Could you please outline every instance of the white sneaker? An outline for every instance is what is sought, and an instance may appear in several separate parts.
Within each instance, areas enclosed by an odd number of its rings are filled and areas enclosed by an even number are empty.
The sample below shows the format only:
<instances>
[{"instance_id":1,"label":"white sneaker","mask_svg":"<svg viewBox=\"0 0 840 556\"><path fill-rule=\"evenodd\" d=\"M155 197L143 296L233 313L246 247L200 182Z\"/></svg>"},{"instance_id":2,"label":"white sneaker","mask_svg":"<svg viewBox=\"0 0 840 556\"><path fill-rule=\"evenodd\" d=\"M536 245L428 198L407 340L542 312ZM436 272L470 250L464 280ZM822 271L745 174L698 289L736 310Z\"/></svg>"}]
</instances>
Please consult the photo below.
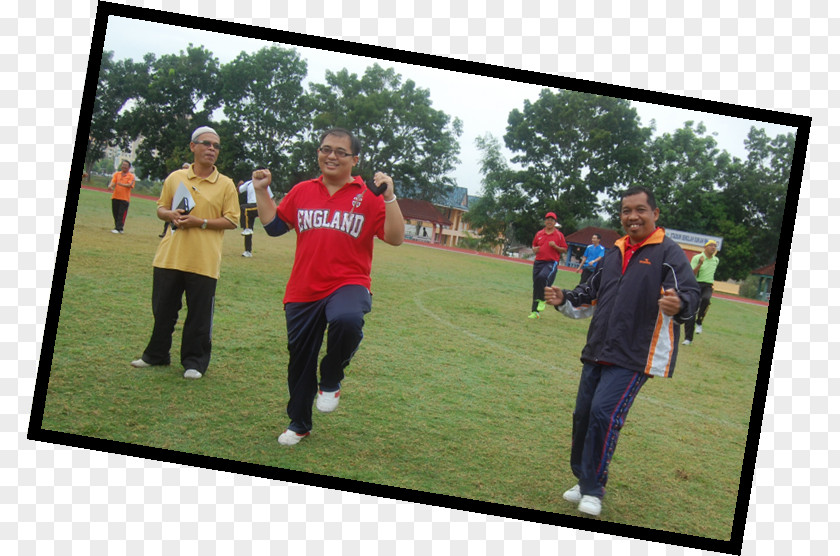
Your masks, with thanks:
<instances>
[{"instance_id":1,"label":"white sneaker","mask_svg":"<svg viewBox=\"0 0 840 556\"><path fill-rule=\"evenodd\" d=\"M570 502L576 503L581 501L582 496L580 490L579 484L576 484L571 488L564 493L563 496L564 499Z\"/></svg>"},{"instance_id":2,"label":"white sneaker","mask_svg":"<svg viewBox=\"0 0 840 556\"><path fill-rule=\"evenodd\" d=\"M300 442L303 438L308 437L310 433L308 432L301 434L295 432L291 430L287 429L278 437L278 443L282 445L292 446Z\"/></svg>"},{"instance_id":3,"label":"white sneaker","mask_svg":"<svg viewBox=\"0 0 840 556\"><path fill-rule=\"evenodd\" d=\"M241 235L246 236L251 235L253 234L253 230L249 228L245 228L242 232Z\"/></svg>"},{"instance_id":4,"label":"white sneaker","mask_svg":"<svg viewBox=\"0 0 840 556\"><path fill-rule=\"evenodd\" d=\"M141 358L138 359L133 361L129 364L133 367L138 368L144 368L151 367L152 365L146 362Z\"/></svg>"},{"instance_id":5,"label":"white sneaker","mask_svg":"<svg viewBox=\"0 0 840 556\"><path fill-rule=\"evenodd\" d=\"M333 392L324 392L319 390L316 402L316 408L323 413L328 413L333 411L338 407L340 399L340 390Z\"/></svg>"},{"instance_id":6,"label":"white sneaker","mask_svg":"<svg viewBox=\"0 0 840 556\"><path fill-rule=\"evenodd\" d=\"M600 515L602 506L600 498L588 495L583 495L577 509L583 513L594 516Z\"/></svg>"},{"instance_id":7,"label":"white sneaker","mask_svg":"<svg viewBox=\"0 0 840 556\"><path fill-rule=\"evenodd\" d=\"M695 330L697 334L701 334L702 332L702 325L698 324L697 323Z\"/></svg>"},{"instance_id":8,"label":"white sneaker","mask_svg":"<svg viewBox=\"0 0 840 556\"><path fill-rule=\"evenodd\" d=\"M194 369L187 369L184 373L184 378L197 379L202 378L203 374L198 371Z\"/></svg>"},{"instance_id":9,"label":"white sneaker","mask_svg":"<svg viewBox=\"0 0 840 556\"><path fill-rule=\"evenodd\" d=\"M682 342L682 345L691 345L692 341L687 339Z\"/></svg>"},{"instance_id":10,"label":"white sneaker","mask_svg":"<svg viewBox=\"0 0 840 556\"><path fill-rule=\"evenodd\" d=\"M116 229L113 229L112 228L111 233L118 234L121 232Z\"/></svg>"},{"instance_id":11,"label":"white sneaker","mask_svg":"<svg viewBox=\"0 0 840 556\"><path fill-rule=\"evenodd\" d=\"M242 256L248 258L252 257L252 253L249 251L244 251L242 254Z\"/></svg>"}]
</instances>

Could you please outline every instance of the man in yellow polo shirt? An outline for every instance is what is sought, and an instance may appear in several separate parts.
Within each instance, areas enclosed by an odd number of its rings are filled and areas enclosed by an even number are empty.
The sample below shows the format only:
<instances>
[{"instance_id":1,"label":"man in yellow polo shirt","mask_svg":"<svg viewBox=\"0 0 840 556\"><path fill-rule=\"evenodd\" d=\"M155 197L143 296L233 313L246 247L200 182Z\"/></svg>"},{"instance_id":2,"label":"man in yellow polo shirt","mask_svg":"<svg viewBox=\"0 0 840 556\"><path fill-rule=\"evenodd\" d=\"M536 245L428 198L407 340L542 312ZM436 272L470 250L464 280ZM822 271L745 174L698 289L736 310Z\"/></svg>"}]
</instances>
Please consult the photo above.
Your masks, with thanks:
<instances>
[{"instance_id":1,"label":"man in yellow polo shirt","mask_svg":"<svg viewBox=\"0 0 840 556\"><path fill-rule=\"evenodd\" d=\"M709 240L704 247L704 252L694 256L690 262L701 291L701 298L697 315L685 323L685 339L682 345L691 345L696 328L697 335L702 333L702 323L708 310L713 292L714 276L720 261L716 255L717 245L714 240Z\"/></svg>"},{"instance_id":2,"label":"man in yellow polo shirt","mask_svg":"<svg viewBox=\"0 0 840 556\"><path fill-rule=\"evenodd\" d=\"M216 284L219 278L224 230L238 228L240 210L236 187L230 178L219 173L215 166L220 147L220 138L212 128L204 126L195 130L191 136L190 149L194 154L194 162L189 168L176 170L166 178L158 201L157 217L171 224L171 229L159 244L154 258L152 298L154 325L151 338L140 359L130 362L133 367L140 368L169 364L173 332L182 304L182 296L186 295L187 313L183 328L180 354L185 378L202 378L210 362L212 325ZM188 210L173 207L173 201L182 184L192 199Z\"/></svg>"}]
</instances>

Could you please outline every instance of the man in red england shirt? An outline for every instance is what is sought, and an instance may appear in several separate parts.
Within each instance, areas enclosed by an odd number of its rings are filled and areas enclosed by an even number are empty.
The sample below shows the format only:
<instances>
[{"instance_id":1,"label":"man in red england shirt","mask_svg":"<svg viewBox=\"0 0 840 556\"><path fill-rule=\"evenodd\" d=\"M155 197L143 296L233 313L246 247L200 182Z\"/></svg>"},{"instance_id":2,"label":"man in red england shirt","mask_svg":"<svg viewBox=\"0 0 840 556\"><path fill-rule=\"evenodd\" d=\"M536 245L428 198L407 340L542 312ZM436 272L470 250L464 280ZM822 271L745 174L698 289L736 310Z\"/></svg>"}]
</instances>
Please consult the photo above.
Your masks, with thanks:
<instances>
[{"instance_id":1,"label":"man in red england shirt","mask_svg":"<svg viewBox=\"0 0 840 556\"><path fill-rule=\"evenodd\" d=\"M358 348L363 336L364 315L371 310L370 277L374 236L396 247L402 243L404 236L404 220L395 195L392 178L378 171L373 178L376 186L386 184L387 188L380 197L372 193L359 176L351 176L351 170L359 162L360 142L350 131L336 128L322 134L317 156L322 176L294 185L277 207L267 191L272 176L268 170L256 170L252 176L259 217L268 235L278 236L293 228L297 234L295 258L284 298L289 354L288 375L289 401L287 407L290 424L277 440L282 445L294 445L311 433L313 400L319 411L327 413L337 409L345 369ZM320 363L320 381L318 381L318 358L325 330L327 334L327 351Z\"/></svg>"},{"instance_id":2,"label":"man in red england shirt","mask_svg":"<svg viewBox=\"0 0 840 556\"><path fill-rule=\"evenodd\" d=\"M553 285L560 259L566 252L568 248L564 236L556 226L556 214L549 211L545 216L545 227L536 234L532 245L536 254L533 270L533 294L532 311L528 318L537 319L545 308L545 299L544 294L545 288Z\"/></svg>"}]
</instances>

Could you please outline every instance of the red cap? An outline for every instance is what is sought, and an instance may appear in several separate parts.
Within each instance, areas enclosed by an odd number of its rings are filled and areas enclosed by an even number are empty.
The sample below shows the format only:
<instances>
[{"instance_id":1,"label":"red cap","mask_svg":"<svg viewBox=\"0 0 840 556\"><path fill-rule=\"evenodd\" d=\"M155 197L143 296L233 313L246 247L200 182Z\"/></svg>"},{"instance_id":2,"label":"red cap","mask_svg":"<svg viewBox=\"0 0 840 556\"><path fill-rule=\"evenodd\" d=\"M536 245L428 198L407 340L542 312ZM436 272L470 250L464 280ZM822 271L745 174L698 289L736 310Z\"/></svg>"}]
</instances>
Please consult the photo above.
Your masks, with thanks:
<instances>
[{"instance_id":1,"label":"red cap","mask_svg":"<svg viewBox=\"0 0 840 556\"><path fill-rule=\"evenodd\" d=\"M556 214L553 212L548 212L545 216L546 220L547 218L551 218L557 220Z\"/></svg>"}]
</instances>

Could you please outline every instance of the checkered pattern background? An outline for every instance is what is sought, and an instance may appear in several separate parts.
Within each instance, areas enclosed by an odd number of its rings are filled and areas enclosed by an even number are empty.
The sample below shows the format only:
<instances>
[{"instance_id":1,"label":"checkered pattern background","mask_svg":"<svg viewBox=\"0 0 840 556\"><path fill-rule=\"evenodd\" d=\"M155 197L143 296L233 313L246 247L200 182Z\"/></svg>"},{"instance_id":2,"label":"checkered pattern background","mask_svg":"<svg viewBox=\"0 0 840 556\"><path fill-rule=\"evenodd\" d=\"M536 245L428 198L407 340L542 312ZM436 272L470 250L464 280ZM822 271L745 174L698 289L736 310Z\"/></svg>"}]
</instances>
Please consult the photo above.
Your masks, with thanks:
<instances>
[{"instance_id":1,"label":"checkered pattern background","mask_svg":"<svg viewBox=\"0 0 840 556\"><path fill-rule=\"evenodd\" d=\"M134 1L129 4L507 66L812 116L814 120L792 247L743 552L827 555L840 549L840 534L828 524L838 522L840 450L835 449L840 419L830 397L840 395L840 378L832 378L828 362L840 356L839 344L829 341L840 322L840 294L828 284L840 281L840 263L829 257L829 246L840 240L829 225L829 215L840 213L840 198L828 188L840 171L840 40L829 35L840 23L840 4L826 0L807 2L677 2L516 2L372 1L243 2L203 0ZM0 14L0 223L0 552L5 554L92 553L249 553L267 549L278 553L417 554L680 554L698 551L482 515L31 442L26 436L90 47L96 3L92 1L9 0Z\"/></svg>"}]
</instances>

